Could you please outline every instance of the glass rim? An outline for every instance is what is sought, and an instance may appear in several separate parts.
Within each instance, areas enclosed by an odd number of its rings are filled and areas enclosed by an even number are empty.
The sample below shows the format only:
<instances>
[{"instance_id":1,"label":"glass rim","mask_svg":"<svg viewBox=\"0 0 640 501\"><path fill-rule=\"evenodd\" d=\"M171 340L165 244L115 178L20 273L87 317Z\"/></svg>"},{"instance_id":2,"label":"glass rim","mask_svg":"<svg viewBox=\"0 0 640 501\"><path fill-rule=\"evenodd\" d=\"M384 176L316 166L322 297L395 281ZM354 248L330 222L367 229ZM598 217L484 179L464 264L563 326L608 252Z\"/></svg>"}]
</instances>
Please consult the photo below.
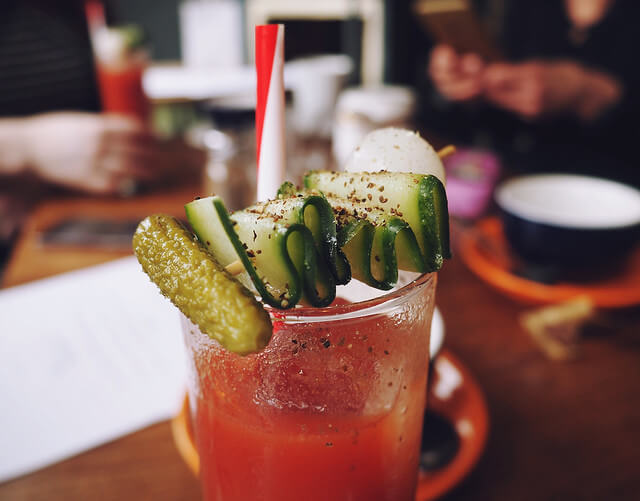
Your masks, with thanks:
<instances>
[{"instance_id":1,"label":"glass rim","mask_svg":"<svg viewBox=\"0 0 640 501\"><path fill-rule=\"evenodd\" d=\"M267 305L263 305L265 309L270 315L273 322L298 323L312 323L331 322L382 314L386 313L401 304L405 303L425 286L436 280L436 272L422 274L400 288L392 290L378 297L356 302L320 308L308 306L296 307L286 310L277 309Z\"/></svg>"}]
</instances>

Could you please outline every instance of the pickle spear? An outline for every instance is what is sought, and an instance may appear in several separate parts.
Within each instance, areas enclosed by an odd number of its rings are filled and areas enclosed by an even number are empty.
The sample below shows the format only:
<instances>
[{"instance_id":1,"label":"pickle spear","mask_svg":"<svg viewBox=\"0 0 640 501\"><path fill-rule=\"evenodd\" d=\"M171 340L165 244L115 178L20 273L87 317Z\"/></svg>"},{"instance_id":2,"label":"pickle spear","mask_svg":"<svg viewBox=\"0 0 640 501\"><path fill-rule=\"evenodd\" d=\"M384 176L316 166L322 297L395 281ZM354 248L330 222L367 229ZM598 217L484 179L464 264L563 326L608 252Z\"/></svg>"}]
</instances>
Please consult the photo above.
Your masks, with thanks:
<instances>
[{"instance_id":1,"label":"pickle spear","mask_svg":"<svg viewBox=\"0 0 640 501\"><path fill-rule=\"evenodd\" d=\"M137 258L144 270L159 288L162 294L169 298L202 332L219 342L226 349L241 355L258 352L267 345L272 333L272 325L269 315L246 287L228 273L190 232L175 218L165 215L153 215L144 219L139 225L133 237L133 247Z\"/></svg>"}]
</instances>

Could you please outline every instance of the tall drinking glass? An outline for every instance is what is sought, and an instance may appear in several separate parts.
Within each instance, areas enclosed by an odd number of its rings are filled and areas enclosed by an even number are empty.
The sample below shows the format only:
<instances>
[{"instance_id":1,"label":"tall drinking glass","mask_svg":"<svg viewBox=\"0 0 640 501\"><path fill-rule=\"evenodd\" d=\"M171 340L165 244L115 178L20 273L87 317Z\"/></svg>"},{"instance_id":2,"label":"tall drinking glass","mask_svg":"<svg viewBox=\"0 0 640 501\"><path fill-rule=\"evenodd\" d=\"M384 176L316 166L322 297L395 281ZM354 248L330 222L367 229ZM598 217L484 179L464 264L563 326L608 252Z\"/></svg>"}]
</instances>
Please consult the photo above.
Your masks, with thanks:
<instances>
[{"instance_id":1,"label":"tall drinking glass","mask_svg":"<svg viewBox=\"0 0 640 501\"><path fill-rule=\"evenodd\" d=\"M430 329L435 297L436 274L423 275L404 287L380 297L362 302L323 308L298 308L286 311L270 310L273 323L273 337L263 352L243 357L226 351L183 317L183 330L190 362L189 396L195 441L200 458L200 471L204 500L211 501L262 500L407 501L415 499L423 414L425 409Z\"/></svg>"}]
</instances>

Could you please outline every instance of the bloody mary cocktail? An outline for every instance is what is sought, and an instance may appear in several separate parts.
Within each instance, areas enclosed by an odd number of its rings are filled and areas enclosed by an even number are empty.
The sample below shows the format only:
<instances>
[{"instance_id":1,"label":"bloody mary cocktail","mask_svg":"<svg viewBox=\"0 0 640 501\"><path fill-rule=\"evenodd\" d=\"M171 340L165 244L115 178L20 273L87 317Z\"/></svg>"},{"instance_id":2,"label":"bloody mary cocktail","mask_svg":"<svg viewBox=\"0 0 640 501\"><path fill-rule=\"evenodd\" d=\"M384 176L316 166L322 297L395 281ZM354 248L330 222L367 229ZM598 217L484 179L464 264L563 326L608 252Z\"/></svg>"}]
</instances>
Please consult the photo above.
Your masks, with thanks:
<instances>
[{"instance_id":1,"label":"bloody mary cocktail","mask_svg":"<svg viewBox=\"0 0 640 501\"><path fill-rule=\"evenodd\" d=\"M109 64L98 61L96 65L96 70L103 110L106 112L130 115L145 121L149 118L150 110L150 102L144 91L142 81L146 65L144 61L133 60Z\"/></svg>"},{"instance_id":2,"label":"bloody mary cocktail","mask_svg":"<svg viewBox=\"0 0 640 501\"><path fill-rule=\"evenodd\" d=\"M92 37L97 82L99 87L102 106L104 112L129 115L145 121L149 118L151 104L143 89L143 75L148 63L148 55L143 45L144 41L144 34L138 26L129 26L109 27L103 26L94 30Z\"/></svg>"},{"instance_id":3,"label":"bloody mary cocktail","mask_svg":"<svg viewBox=\"0 0 640 501\"><path fill-rule=\"evenodd\" d=\"M262 500L408 501L414 499L418 469L418 459L426 392L430 327L434 301L436 275L422 275L413 283L379 298L360 303L324 308L300 308L284 311L272 311L273 337L264 351L243 357L225 350L183 317L184 334L190 361L190 398L194 432L199 456L204 499L210 501Z\"/></svg>"}]
</instances>

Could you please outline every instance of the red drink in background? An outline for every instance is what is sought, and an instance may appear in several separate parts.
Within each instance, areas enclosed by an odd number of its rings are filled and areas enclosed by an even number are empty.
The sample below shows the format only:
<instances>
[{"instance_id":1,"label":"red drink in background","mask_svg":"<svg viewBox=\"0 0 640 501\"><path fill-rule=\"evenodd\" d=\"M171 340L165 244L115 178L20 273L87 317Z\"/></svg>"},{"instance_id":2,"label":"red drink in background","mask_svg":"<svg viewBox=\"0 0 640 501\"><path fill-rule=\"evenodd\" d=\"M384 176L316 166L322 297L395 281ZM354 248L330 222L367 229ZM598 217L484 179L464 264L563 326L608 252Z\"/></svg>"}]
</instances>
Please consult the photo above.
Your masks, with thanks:
<instances>
[{"instance_id":1,"label":"red drink in background","mask_svg":"<svg viewBox=\"0 0 640 501\"><path fill-rule=\"evenodd\" d=\"M422 276L418 281L389 296L356 305L336 306L322 310L306 309L275 313L273 338L264 352L243 357L227 352L183 319L184 332L190 360L190 400L204 499L208 501L255 500L409 501L415 498L420 443L426 391L429 350L429 332L433 307L435 280L434 276Z\"/></svg>"},{"instance_id":2,"label":"red drink in background","mask_svg":"<svg viewBox=\"0 0 640 501\"><path fill-rule=\"evenodd\" d=\"M96 69L102 104L103 112L118 113L133 116L145 121L149 118L150 108L150 103L143 89L142 78L146 65L142 60L124 61L120 64L108 64L97 61Z\"/></svg>"},{"instance_id":3,"label":"red drink in background","mask_svg":"<svg viewBox=\"0 0 640 501\"><path fill-rule=\"evenodd\" d=\"M134 116L145 122L149 117L151 107L149 100L144 92L142 80L148 61L148 54L144 47L145 36L143 30L139 26L131 25L108 27L105 22L103 6L101 2L90 0L86 3L86 12L94 57L97 81L99 87L103 111L110 113L116 113Z\"/></svg>"}]
</instances>

